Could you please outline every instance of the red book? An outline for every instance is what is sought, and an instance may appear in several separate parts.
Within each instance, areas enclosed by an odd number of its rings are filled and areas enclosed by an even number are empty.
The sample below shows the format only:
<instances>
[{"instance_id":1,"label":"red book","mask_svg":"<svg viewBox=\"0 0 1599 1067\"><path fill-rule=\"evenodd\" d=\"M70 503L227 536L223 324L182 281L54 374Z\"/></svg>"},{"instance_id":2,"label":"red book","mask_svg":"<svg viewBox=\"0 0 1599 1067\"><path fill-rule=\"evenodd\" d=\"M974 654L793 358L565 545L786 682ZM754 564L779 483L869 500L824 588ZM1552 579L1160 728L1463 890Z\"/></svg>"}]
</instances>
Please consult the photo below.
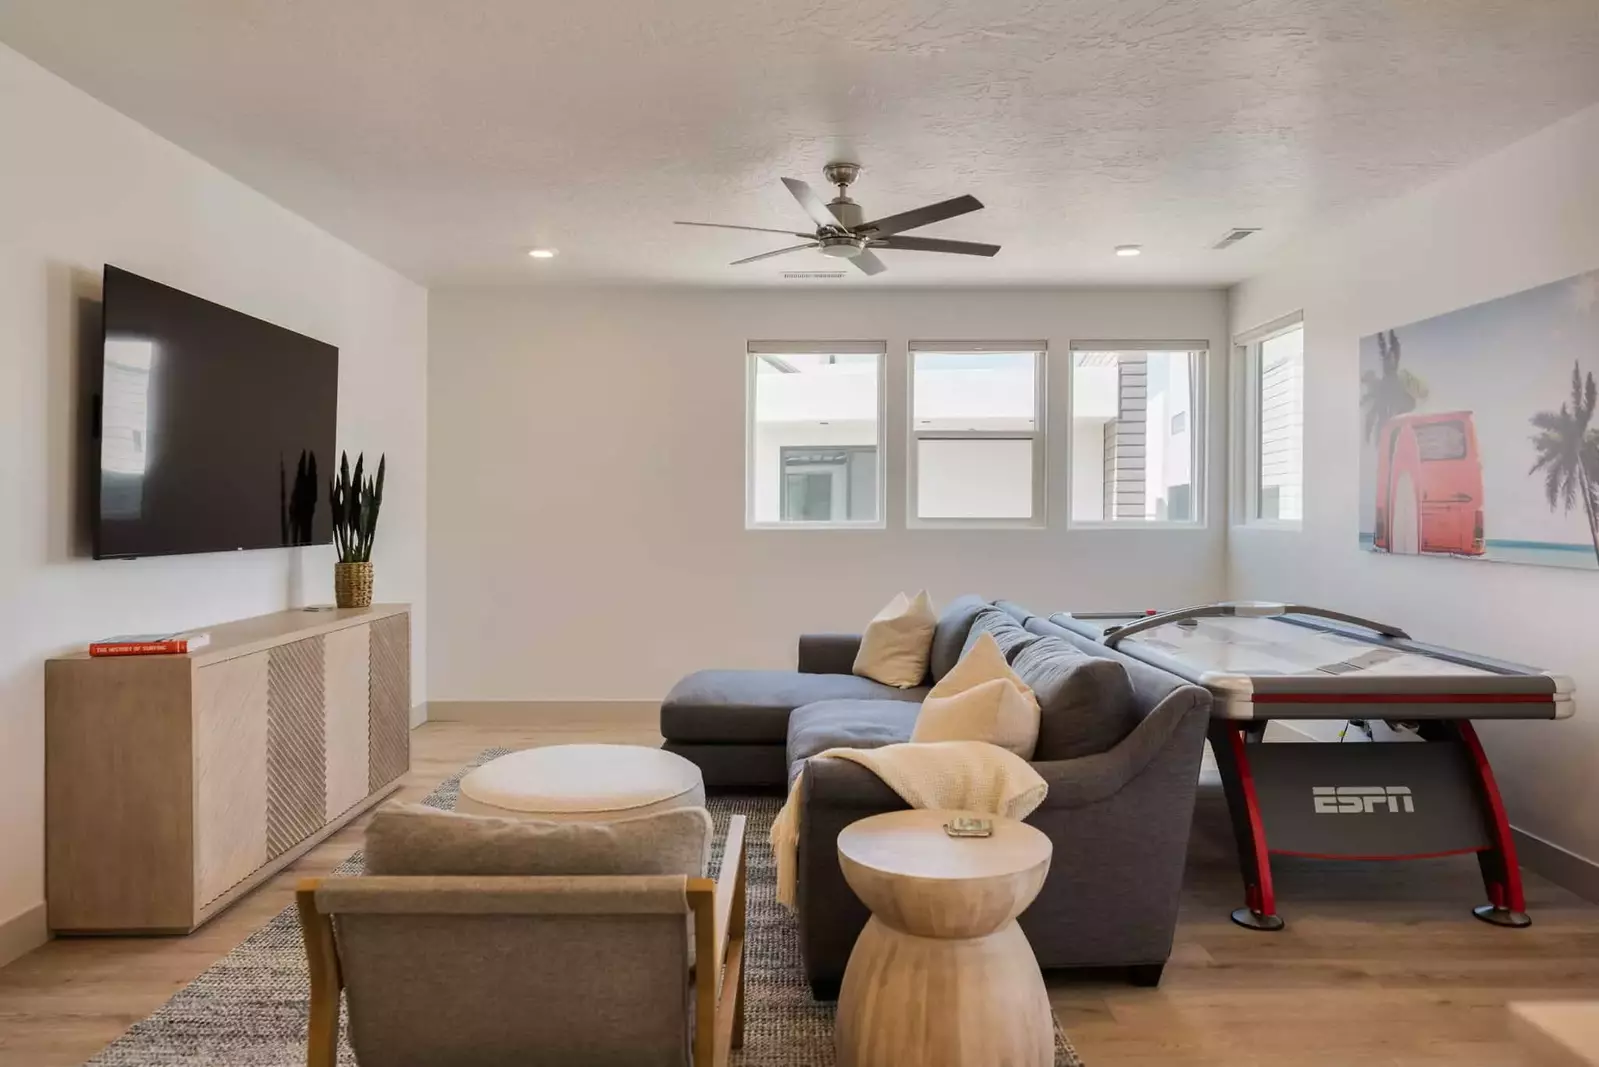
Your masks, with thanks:
<instances>
[{"instance_id":1,"label":"red book","mask_svg":"<svg viewBox=\"0 0 1599 1067\"><path fill-rule=\"evenodd\" d=\"M92 643L87 650L92 657L134 655L187 654L207 645L210 641L208 633L180 632L168 634L153 634L119 635Z\"/></svg>"}]
</instances>

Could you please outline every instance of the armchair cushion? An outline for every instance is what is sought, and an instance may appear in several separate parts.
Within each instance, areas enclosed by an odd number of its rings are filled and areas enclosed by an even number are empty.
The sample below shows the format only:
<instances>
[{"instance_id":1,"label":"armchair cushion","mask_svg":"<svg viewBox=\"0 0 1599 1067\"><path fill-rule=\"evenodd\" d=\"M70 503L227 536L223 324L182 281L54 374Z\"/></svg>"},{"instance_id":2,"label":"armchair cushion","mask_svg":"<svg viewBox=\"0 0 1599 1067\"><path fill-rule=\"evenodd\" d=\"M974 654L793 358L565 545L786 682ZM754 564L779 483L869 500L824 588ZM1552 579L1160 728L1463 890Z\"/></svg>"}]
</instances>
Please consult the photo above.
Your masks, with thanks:
<instances>
[{"instance_id":1,"label":"armchair cushion","mask_svg":"<svg viewBox=\"0 0 1599 1067\"><path fill-rule=\"evenodd\" d=\"M366 873L372 875L417 876L666 875L705 876L712 837L712 820L704 808L683 808L607 822L549 822L456 814L421 805L393 804L380 809L367 827L364 853Z\"/></svg>"},{"instance_id":2,"label":"armchair cushion","mask_svg":"<svg viewBox=\"0 0 1599 1067\"><path fill-rule=\"evenodd\" d=\"M1115 660L1091 656L1058 637L1043 637L1019 651L1012 668L1036 694L1040 708L1039 735L1033 758L1042 761L1072 759L1108 751L1132 732L1142 718L1135 704L1132 687L1125 668Z\"/></svg>"}]
</instances>

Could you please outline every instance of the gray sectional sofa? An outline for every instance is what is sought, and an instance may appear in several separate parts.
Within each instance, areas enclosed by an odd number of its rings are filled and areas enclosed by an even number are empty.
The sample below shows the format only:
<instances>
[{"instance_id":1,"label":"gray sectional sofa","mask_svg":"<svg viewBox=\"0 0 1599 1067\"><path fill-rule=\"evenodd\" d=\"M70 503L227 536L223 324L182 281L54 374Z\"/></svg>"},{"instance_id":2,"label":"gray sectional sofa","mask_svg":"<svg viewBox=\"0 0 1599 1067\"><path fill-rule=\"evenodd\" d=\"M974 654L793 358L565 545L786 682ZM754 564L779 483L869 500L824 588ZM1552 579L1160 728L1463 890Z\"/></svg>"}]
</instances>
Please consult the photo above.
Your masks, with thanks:
<instances>
[{"instance_id":1,"label":"gray sectional sofa","mask_svg":"<svg viewBox=\"0 0 1599 1067\"><path fill-rule=\"evenodd\" d=\"M1056 850L1043 890L1019 920L1043 969L1116 967L1140 984L1155 984L1170 953L1210 700L1208 691L1083 639L1014 604L965 597L951 604L939 621L928 685L944 675L979 631L992 632L1015 670L1040 698L1040 739L1032 764L1050 785L1047 799L1027 820L1050 836ZM869 914L842 879L835 843L842 828L866 816L906 808L904 802L868 769L844 760L806 760L830 747L872 747L909 740L924 688L901 691L850 675L858 636L821 635L802 638L797 672L709 671L687 677L663 703L661 721L668 748L698 762L712 791L783 787L804 767L798 860L798 914L805 971L818 997L834 996L851 949Z\"/></svg>"}]
</instances>

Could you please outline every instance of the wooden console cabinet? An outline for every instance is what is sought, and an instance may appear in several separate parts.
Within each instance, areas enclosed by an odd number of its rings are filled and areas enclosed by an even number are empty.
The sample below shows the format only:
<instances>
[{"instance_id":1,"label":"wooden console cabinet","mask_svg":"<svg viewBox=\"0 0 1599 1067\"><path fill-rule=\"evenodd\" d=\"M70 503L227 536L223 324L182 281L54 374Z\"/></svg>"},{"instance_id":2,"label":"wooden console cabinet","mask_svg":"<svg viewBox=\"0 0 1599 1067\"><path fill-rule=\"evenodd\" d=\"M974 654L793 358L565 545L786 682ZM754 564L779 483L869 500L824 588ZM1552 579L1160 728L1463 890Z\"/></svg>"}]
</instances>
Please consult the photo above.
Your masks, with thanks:
<instances>
[{"instance_id":1,"label":"wooden console cabinet","mask_svg":"<svg viewBox=\"0 0 1599 1067\"><path fill-rule=\"evenodd\" d=\"M377 605L366 609L282 612L210 627L211 644L189 655L91 658L82 654L50 660L46 666L46 836L48 922L57 933L183 933L191 931L395 789L410 766L410 616L406 605Z\"/></svg>"}]
</instances>

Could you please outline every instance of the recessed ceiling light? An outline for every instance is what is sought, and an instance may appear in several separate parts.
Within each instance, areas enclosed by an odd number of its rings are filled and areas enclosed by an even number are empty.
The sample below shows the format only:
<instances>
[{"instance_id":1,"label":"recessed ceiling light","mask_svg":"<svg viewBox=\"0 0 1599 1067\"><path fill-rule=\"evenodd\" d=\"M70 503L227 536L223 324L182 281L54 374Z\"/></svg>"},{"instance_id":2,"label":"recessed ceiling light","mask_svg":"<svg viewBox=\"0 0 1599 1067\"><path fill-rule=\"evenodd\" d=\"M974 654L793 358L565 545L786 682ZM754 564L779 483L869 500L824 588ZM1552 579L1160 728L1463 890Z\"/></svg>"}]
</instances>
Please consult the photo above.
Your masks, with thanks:
<instances>
[{"instance_id":1,"label":"recessed ceiling light","mask_svg":"<svg viewBox=\"0 0 1599 1067\"><path fill-rule=\"evenodd\" d=\"M552 259L558 254L558 250L551 248L545 248L541 247L531 249L528 253L530 257L537 259Z\"/></svg>"},{"instance_id":2,"label":"recessed ceiling light","mask_svg":"<svg viewBox=\"0 0 1599 1067\"><path fill-rule=\"evenodd\" d=\"M1142 250L1141 245L1131 244L1116 246L1115 251L1116 256L1127 257L1133 257L1141 254Z\"/></svg>"}]
</instances>

